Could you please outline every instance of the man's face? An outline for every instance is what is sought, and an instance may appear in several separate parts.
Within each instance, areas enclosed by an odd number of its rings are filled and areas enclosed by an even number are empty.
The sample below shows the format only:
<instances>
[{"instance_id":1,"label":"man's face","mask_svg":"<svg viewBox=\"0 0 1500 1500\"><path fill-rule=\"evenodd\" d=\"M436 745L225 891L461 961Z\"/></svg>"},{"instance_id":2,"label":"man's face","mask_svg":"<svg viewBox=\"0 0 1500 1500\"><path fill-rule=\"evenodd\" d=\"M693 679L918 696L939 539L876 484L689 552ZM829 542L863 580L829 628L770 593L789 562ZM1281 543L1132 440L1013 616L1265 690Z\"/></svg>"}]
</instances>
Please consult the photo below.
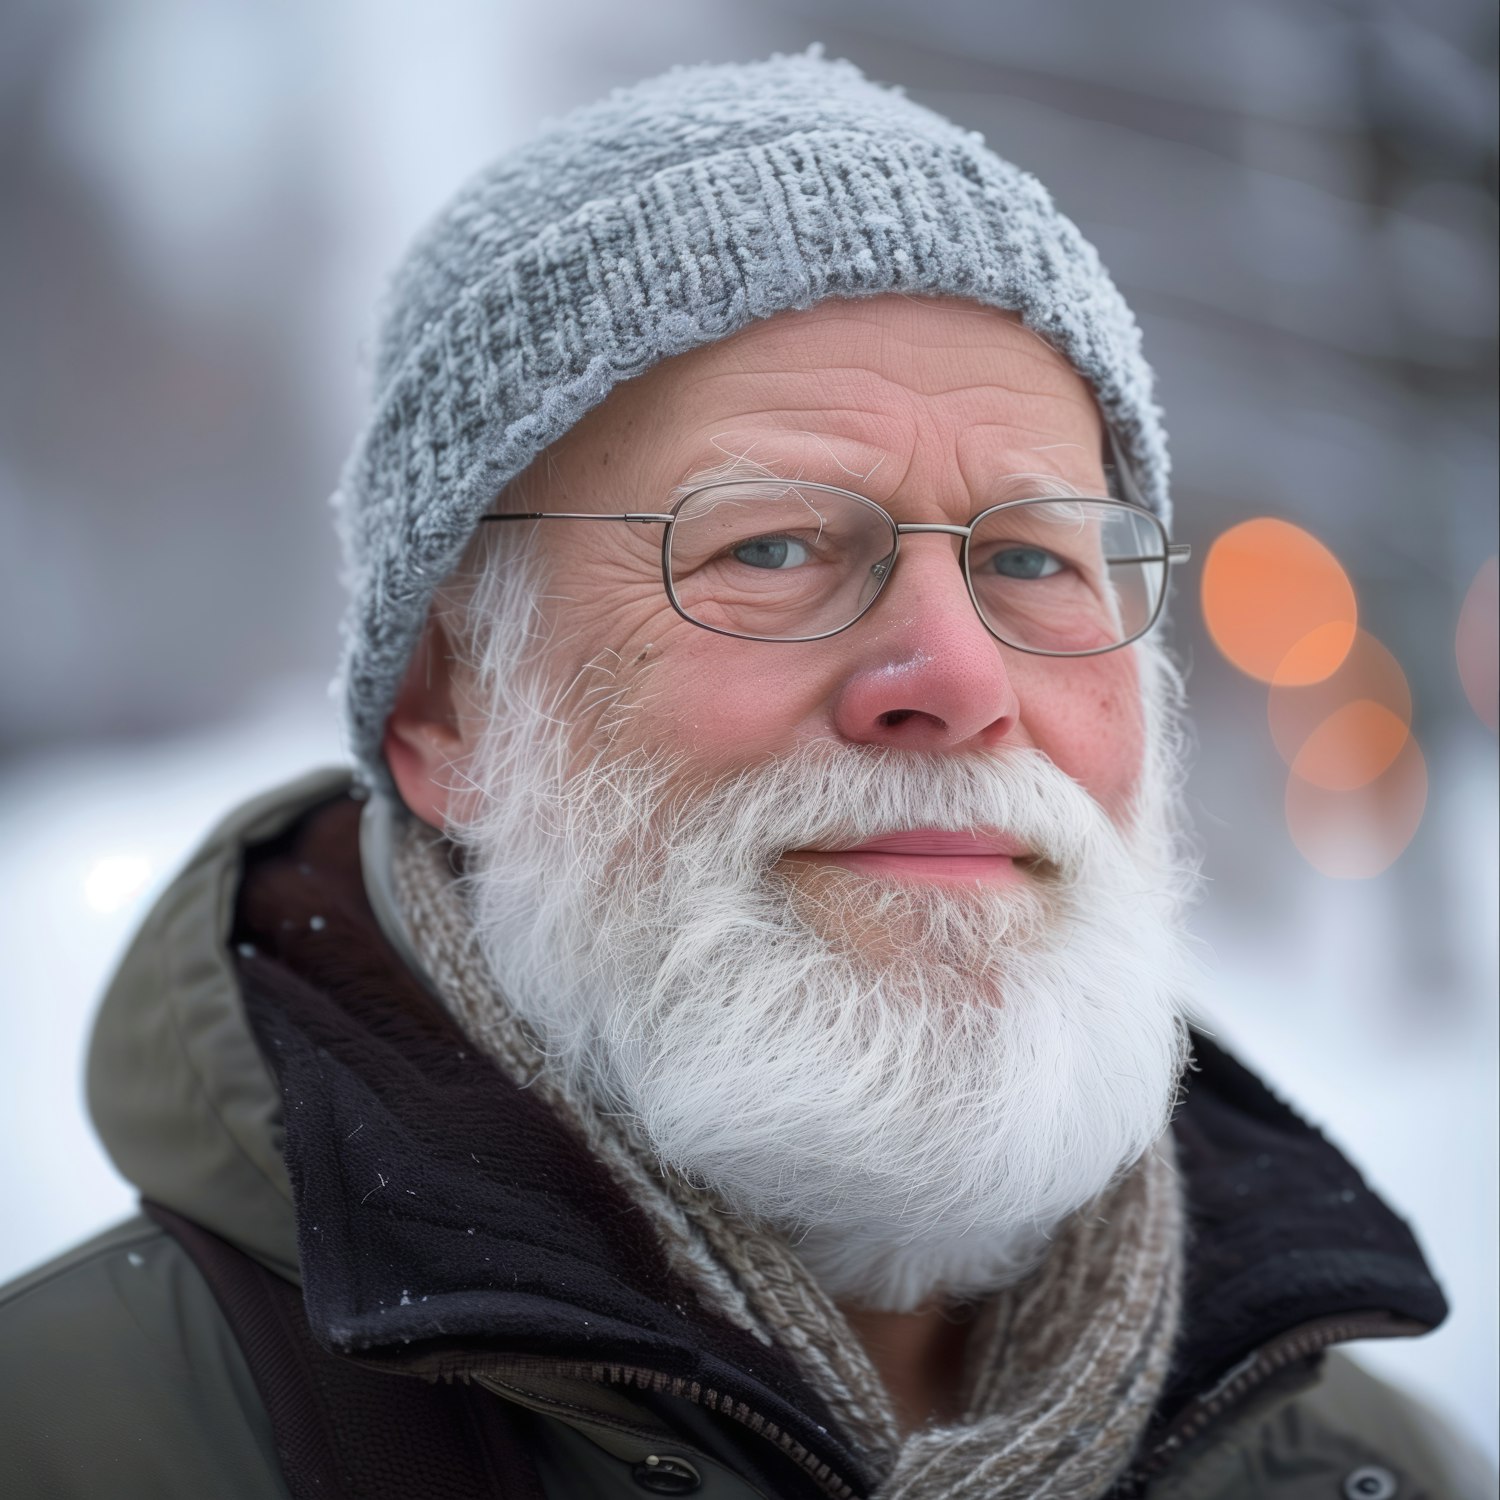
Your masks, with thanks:
<instances>
[{"instance_id":1,"label":"man's face","mask_svg":"<svg viewBox=\"0 0 1500 1500\"><path fill-rule=\"evenodd\" d=\"M386 746L408 805L429 808L465 851L470 913L499 997L540 1034L553 1069L635 1128L665 1167L712 1186L732 1211L791 1235L832 1294L892 1309L986 1288L1026 1267L1061 1219L1094 1199L1164 1128L1181 1065L1180 1003L1190 981L1179 933L1164 665L1149 647L1065 660L1025 654L997 643L974 613L951 534L908 534L893 576L867 615L828 640L772 643L719 636L678 617L662 590L659 526L549 521L505 529L468 612L478 658L447 694L442 659L414 664ZM622 387L528 473L516 499L525 511L663 512L686 487L730 464L856 490L906 522L962 525L985 506L1062 487L1102 495L1101 426L1087 389L1061 358L1007 316L963 305L887 297L776 317ZM955 861L904 849L979 831L989 852ZM442 753L426 775L413 746ZM848 853L874 840L887 846L878 858Z\"/></svg>"},{"instance_id":2,"label":"man's face","mask_svg":"<svg viewBox=\"0 0 1500 1500\"><path fill-rule=\"evenodd\" d=\"M997 644L974 612L958 563L959 539L939 534L905 536L896 573L869 614L842 634L815 642L769 643L717 636L678 617L661 587L660 526L541 523L526 544L540 554L553 673L566 694L580 757L606 732L614 750L667 748L685 753L705 781L815 743L966 757L1024 747L1036 748L1117 818L1124 814L1143 761L1143 726L1137 666L1132 649L1068 660L1025 654ZM740 459L784 477L842 485L880 503L900 522L964 524L985 505L1038 492L1039 474L1089 494L1104 495L1100 418L1087 386L1059 354L1005 313L963 303L890 297L830 303L756 323L732 338L672 360L619 389L553 449L526 490L526 508L594 511L663 510L699 475ZM916 881L933 861L913 859L897 878Z\"/></svg>"}]
</instances>

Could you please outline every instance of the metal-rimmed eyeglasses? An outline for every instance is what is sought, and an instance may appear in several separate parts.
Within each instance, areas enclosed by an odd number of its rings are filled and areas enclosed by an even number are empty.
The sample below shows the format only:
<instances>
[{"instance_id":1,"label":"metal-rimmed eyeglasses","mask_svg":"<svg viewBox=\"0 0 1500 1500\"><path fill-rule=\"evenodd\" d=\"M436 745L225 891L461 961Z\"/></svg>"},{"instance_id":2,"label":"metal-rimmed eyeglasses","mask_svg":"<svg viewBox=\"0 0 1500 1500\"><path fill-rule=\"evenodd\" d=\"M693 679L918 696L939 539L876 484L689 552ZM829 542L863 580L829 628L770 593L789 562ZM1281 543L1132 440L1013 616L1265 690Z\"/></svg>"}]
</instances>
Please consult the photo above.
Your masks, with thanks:
<instances>
[{"instance_id":1,"label":"metal-rimmed eyeglasses","mask_svg":"<svg viewBox=\"0 0 1500 1500\"><path fill-rule=\"evenodd\" d=\"M690 488L667 512L588 513L532 512L486 514L485 523L560 519L662 525L661 562L664 587L673 609L686 621L721 635L760 641L805 642L825 639L851 627L870 610L895 572L904 535L939 533L962 539L959 560L971 600L986 629L1002 644L1033 654L1070 658L1117 650L1144 635L1159 618L1166 597L1168 568L1190 557L1189 546L1171 543L1159 518L1138 504L1114 498L1044 496L1006 500L978 512L966 526L898 522L879 504L853 491L827 484L769 478L732 478Z\"/></svg>"}]
</instances>

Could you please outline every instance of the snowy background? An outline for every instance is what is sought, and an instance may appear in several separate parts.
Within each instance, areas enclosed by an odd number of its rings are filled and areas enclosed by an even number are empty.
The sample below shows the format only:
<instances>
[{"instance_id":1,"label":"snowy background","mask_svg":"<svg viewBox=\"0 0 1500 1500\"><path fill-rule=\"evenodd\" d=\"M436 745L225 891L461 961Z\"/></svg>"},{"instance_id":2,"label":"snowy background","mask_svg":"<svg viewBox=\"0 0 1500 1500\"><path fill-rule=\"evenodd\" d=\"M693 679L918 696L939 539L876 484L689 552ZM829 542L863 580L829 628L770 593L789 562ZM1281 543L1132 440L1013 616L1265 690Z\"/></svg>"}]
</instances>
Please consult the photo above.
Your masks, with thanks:
<instances>
[{"instance_id":1,"label":"snowy background","mask_svg":"<svg viewBox=\"0 0 1500 1500\"><path fill-rule=\"evenodd\" d=\"M130 1209L130 1197L93 1139L81 1105L81 1057L100 986L147 904L205 830L236 800L341 753L328 697L340 596L325 500L361 414L359 357L385 269L459 180L543 117L675 62L749 58L818 41L974 128L1045 181L1097 245L1141 317L1175 439L1178 532L1199 558L1176 606L1176 638L1189 659L1200 746L1192 793L1211 884L1195 925L1214 955L1208 1022L1340 1142L1418 1231L1456 1310L1434 1337L1365 1351L1369 1362L1440 1403L1493 1456L1497 1442L1497 783L1492 701L1472 660L1467 695L1454 642L1465 600L1495 548L1495 12L1488 0L905 0L643 0L639 3L236 3L214 0L11 0L0 22L0 709L0 937L8 1047L0 1055L0 1280ZM1357 591L1362 618L1404 669L1427 776L1426 811L1398 858L1373 879L1330 879L1299 853L1284 812L1288 773L1267 729L1267 689L1230 666L1206 629L1196 590L1210 543L1238 522L1269 514L1309 528L1339 557ZM1494 641L1493 605L1481 602L1478 639Z\"/></svg>"}]
</instances>

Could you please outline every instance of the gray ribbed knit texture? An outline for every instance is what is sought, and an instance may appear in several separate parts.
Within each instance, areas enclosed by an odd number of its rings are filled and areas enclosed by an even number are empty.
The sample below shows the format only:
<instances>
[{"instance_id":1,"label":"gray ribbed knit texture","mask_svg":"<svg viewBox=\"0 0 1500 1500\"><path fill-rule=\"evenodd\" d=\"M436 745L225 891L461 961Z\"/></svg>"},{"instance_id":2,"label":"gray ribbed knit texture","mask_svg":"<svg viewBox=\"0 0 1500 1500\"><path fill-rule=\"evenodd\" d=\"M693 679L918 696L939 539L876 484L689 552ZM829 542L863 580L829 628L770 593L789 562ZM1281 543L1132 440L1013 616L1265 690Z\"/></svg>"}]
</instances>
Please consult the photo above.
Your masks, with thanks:
<instances>
[{"instance_id":1,"label":"gray ribbed knit texture","mask_svg":"<svg viewBox=\"0 0 1500 1500\"><path fill-rule=\"evenodd\" d=\"M1135 321L1092 249L1036 180L991 152L980 138L839 63L812 53L752 64L678 69L570 114L472 179L415 245L392 283L376 357L374 411L346 466L336 498L350 589L340 681L350 748L363 775L381 781L380 744L384 723L433 594L502 488L618 384L670 356L720 339L757 319L829 298L890 292L949 294L1016 311L1090 380L1147 503L1166 517L1168 465L1164 435ZM659 509L668 497L636 496L632 507Z\"/></svg>"}]
</instances>

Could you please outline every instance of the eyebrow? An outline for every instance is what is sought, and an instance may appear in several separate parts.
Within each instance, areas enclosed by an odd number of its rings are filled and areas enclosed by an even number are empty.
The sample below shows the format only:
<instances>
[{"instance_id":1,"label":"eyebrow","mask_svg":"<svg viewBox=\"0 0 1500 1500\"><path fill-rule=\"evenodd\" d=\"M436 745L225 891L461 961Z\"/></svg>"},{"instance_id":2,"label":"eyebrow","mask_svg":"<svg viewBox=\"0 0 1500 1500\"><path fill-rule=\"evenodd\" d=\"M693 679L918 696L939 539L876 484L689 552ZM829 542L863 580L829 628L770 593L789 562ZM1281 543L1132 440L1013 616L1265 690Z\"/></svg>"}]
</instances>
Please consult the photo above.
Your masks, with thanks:
<instances>
[{"instance_id":1,"label":"eyebrow","mask_svg":"<svg viewBox=\"0 0 1500 1500\"><path fill-rule=\"evenodd\" d=\"M752 456L752 452L730 453L714 444L721 455L718 459L702 465L683 477L675 490L680 494L704 484L733 480L756 479L829 483L842 487L850 487L868 483L886 461L883 453L863 472L843 461L828 442L811 434L793 434L794 438L812 439L812 445L780 448L774 442L770 444L780 462L774 465ZM756 446L765 447L767 443L760 441Z\"/></svg>"},{"instance_id":2,"label":"eyebrow","mask_svg":"<svg viewBox=\"0 0 1500 1500\"><path fill-rule=\"evenodd\" d=\"M696 469L682 479L672 492L675 499L703 486L728 481L761 480L797 483L829 482L809 480L805 475L782 472L760 460L742 454ZM1023 471L1005 474L995 481L996 495L980 497L981 504L993 504L1003 499L1040 497L1064 499L1098 498L1056 474ZM858 475L848 475L835 488L851 489L858 493ZM832 459L832 468L845 468ZM872 468L864 478L876 472Z\"/></svg>"},{"instance_id":3,"label":"eyebrow","mask_svg":"<svg viewBox=\"0 0 1500 1500\"><path fill-rule=\"evenodd\" d=\"M793 482L791 478L759 460L744 455L724 459L717 463L698 468L686 475L673 489L673 495L678 496L705 485L720 482L752 479L783 480Z\"/></svg>"}]
</instances>

